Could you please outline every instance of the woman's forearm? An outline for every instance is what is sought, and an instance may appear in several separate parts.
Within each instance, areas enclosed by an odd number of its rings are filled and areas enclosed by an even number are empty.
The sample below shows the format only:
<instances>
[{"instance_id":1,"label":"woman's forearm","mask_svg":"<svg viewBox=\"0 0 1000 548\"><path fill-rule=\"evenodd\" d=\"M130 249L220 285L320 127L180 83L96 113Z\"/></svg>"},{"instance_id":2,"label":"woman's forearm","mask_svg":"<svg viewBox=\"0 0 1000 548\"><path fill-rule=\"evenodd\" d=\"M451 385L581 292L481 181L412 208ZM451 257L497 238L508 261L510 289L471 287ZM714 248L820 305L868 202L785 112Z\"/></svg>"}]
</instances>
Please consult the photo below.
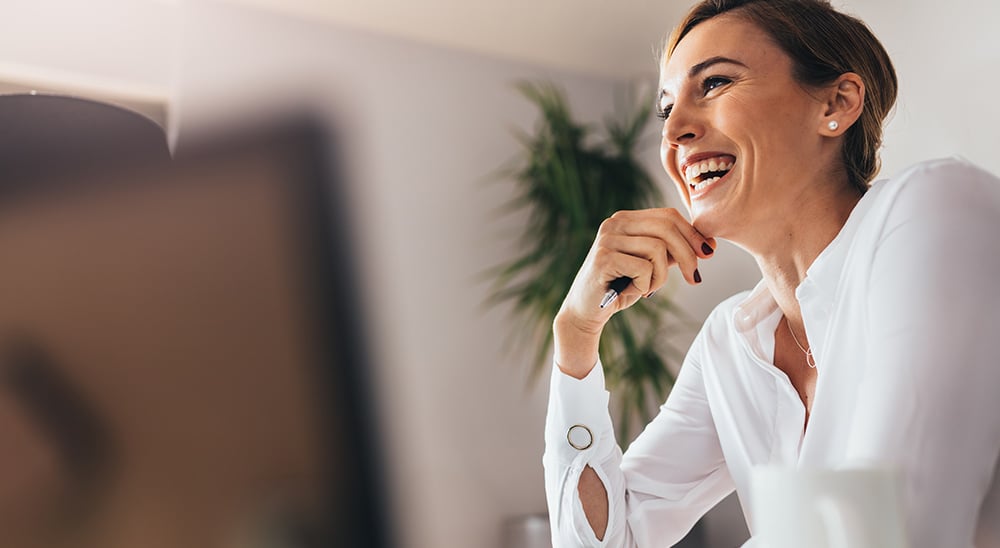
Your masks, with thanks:
<instances>
[{"instance_id":1,"label":"woman's forearm","mask_svg":"<svg viewBox=\"0 0 1000 548\"><path fill-rule=\"evenodd\" d=\"M574 378L581 379L587 376L597 362L598 358L598 349L601 332L589 332L580 328L569 318L561 314L556 317L553 326L554 348L554 361L562 372Z\"/></svg>"},{"instance_id":2,"label":"woman's forearm","mask_svg":"<svg viewBox=\"0 0 1000 548\"><path fill-rule=\"evenodd\" d=\"M581 330L564 316L557 316L553 326L554 340L555 362L562 372L577 379L581 379L587 376L598 361L598 349L600 333L588 333ZM577 487L580 500L588 522L598 540L604 539L609 519L609 510L607 489L594 469L588 465L582 471Z\"/></svg>"},{"instance_id":3,"label":"woman's forearm","mask_svg":"<svg viewBox=\"0 0 1000 548\"><path fill-rule=\"evenodd\" d=\"M607 490L594 469L588 465L584 468L578 483L578 492L586 517L598 540L603 540L607 528L609 511Z\"/></svg>"}]
</instances>

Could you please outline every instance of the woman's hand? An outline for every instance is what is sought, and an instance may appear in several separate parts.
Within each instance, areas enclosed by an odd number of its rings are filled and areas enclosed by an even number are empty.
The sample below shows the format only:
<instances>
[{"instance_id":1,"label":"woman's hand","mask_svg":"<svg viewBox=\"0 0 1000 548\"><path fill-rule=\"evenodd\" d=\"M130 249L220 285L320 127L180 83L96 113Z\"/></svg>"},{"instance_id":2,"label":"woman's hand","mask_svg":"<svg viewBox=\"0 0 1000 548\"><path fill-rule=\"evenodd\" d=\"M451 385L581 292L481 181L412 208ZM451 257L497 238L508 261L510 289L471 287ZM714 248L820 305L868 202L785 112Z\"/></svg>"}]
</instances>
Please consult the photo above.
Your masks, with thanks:
<instances>
[{"instance_id":1,"label":"woman's hand","mask_svg":"<svg viewBox=\"0 0 1000 548\"><path fill-rule=\"evenodd\" d=\"M652 294L666 283L669 267L677 266L689 284L701 283L697 260L712 256L716 243L714 239L704 237L675 208L619 211L602 223L597 236L554 321L555 361L566 374L582 379L596 363L598 341L604 326L613 314L631 306L641 298ZM616 300L602 309L600 304L612 281L622 276L632 278L632 283L622 291Z\"/></svg>"}]
</instances>

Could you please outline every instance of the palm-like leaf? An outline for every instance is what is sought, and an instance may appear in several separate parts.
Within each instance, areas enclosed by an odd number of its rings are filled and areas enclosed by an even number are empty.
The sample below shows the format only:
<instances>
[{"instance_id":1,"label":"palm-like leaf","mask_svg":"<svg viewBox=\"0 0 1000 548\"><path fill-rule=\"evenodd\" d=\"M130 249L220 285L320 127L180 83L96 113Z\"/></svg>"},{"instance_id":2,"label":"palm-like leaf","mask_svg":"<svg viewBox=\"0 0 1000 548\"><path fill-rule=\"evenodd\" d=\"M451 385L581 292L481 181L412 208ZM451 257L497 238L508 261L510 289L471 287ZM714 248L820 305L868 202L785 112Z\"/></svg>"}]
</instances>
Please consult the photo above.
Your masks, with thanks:
<instances>
[{"instance_id":1,"label":"palm-like leaf","mask_svg":"<svg viewBox=\"0 0 1000 548\"><path fill-rule=\"evenodd\" d=\"M663 199L655 182L638 162L635 154L651 116L652 101L643 101L639 107L626 106L625 116L605 121L606 139L594 142L590 128L574 121L561 90L549 84L521 83L517 89L540 109L541 119L534 133L517 135L524 150L516 166L504 172L517 182L517 194L505 207L507 211L528 209L528 219L519 240L521 255L489 272L494 282L488 304L511 303L519 325L513 340L534 350L532 377L533 381L547 366L546 359L552 342L551 325L578 269L582 265L602 221L616 211L655 207ZM664 296L639 302L628 313L615 315L606 327L599 346L609 385L620 405L618 440L631 439L633 421L648 422L653 404L663 400L675 381L666 358L675 359L680 353L664 341L661 331L668 316L684 317Z\"/></svg>"}]
</instances>

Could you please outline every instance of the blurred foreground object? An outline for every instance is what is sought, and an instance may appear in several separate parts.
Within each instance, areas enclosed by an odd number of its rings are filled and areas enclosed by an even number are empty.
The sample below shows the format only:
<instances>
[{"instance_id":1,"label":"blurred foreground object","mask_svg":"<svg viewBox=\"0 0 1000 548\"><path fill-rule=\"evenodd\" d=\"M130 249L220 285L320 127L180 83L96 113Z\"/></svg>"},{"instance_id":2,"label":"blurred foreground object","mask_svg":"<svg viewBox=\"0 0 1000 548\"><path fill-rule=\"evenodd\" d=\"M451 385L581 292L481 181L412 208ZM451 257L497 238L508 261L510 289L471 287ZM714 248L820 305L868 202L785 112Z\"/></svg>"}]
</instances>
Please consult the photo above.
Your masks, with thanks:
<instances>
[{"instance_id":1,"label":"blurred foreground object","mask_svg":"<svg viewBox=\"0 0 1000 548\"><path fill-rule=\"evenodd\" d=\"M150 119L120 107L82 98L41 94L0 94L0 188L6 191L15 178L62 172L103 169L108 170L126 163L145 162L163 162L171 158L163 129Z\"/></svg>"},{"instance_id":2,"label":"blurred foreground object","mask_svg":"<svg viewBox=\"0 0 1000 548\"><path fill-rule=\"evenodd\" d=\"M0 392L0 448L12 448L16 460L4 458L5 478L28 470L31 481L0 483L0 524L19 524L3 534L5 546L133 548L226 547L384 547L388 540L377 476L360 319L350 248L330 191L337 194L332 142L317 125L299 117L209 138L172 163L117 132L92 151L85 143L52 146L69 157L60 169L45 169L44 138L23 164L9 153L3 159L19 167L4 175L0 203L0 365L6 372ZM86 130L72 134L85 141ZM24 497L31 506L12 503Z\"/></svg>"}]
</instances>

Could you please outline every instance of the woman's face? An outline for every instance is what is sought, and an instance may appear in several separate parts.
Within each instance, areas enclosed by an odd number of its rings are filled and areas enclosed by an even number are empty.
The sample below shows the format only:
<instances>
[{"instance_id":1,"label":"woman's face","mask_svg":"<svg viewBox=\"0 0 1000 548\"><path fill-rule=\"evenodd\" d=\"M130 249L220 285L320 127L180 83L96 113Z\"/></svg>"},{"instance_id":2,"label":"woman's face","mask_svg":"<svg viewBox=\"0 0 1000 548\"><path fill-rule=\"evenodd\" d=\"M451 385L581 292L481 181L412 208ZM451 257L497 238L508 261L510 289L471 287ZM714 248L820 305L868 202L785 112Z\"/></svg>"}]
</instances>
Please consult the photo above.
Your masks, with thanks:
<instances>
[{"instance_id":1,"label":"woman's face","mask_svg":"<svg viewBox=\"0 0 1000 548\"><path fill-rule=\"evenodd\" d=\"M825 125L826 105L793 79L791 59L758 27L732 14L723 14L698 25L687 34L661 69L659 109L668 115L662 127L661 159L691 214L693 223L704 235L735 240L765 223L786 217L800 207L802 194L829 165L831 149L819 130Z\"/></svg>"}]
</instances>

